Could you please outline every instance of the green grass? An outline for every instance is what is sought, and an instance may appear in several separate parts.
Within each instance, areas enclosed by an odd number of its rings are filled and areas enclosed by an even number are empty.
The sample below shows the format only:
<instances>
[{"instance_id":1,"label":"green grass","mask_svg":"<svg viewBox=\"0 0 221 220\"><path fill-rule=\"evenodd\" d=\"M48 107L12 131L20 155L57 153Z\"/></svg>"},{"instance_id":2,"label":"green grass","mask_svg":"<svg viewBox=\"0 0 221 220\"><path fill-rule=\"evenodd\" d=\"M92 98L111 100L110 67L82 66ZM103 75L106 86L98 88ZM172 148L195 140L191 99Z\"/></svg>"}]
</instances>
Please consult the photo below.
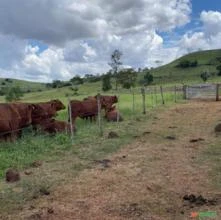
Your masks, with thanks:
<instances>
[{"instance_id":1,"label":"green grass","mask_svg":"<svg viewBox=\"0 0 221 220\"><path fill-rule=\"evenodd\" d=\"M176 84L183 83L190 84L202 82L200 75L203 71L207 71L211 74L211 78L208 80L211 82L219 82L221 79L221 77L216 76L217 70L216 71L216 67L218 64L218 60L217 62L216 58L221 57L221 49L217 50L215 50L203 51L195 52L184 56L168 64L151 70L152 75L153 73L154 79L154 83L159 84ZM176 65L182 60L187 60L192 61L196 60L198 61L198 65L197 67L187 68L177 68Z\"/></svg>"},{"instance_id":2,"label":"green grass","mask_svg":"<svg viewBox=\"0 0 221 220\"><path fill-rule=\"evenodd\" d=\"M55 136L42 135L42 134L35 135L28 129L24 134L23 138L13 143L0 143L0 180L0 199L0 212L9 212L14 209L16 210L22 207L28 201L30 201L37 197L42 196L41 191L45 189L50 191L64 180L66 181L75 176L84 169L93 167L95 165L94 160L99 160L104 159L124 146L134 140L135 136L140 135L145 131L146 123L154 118L156 114L174 103L174 94L168 92L164 94L165 103L164 107L161 102L161 97L159 93L157 95L157 103L154 95L153 104L150 95L146 96L147 115L142 115L142 98L141 94L135 94L134 112L133 114L132 101L133 99L132 94L121 93L118 106L125 121L118 123L109 123L102 119L102 125L104 134L101 138L99 131L98 124L84 121L78 118L76 122L77 132L74 138L74 144L71 143L71 138L66 134L59 134ZM29 176L22 176L21 181L12 185L5 184L3 178L7 169L12 167L17 169L22 173L26 170L32 170L35 175ZM37 98L35 93L25 95L24 101L42 101L50 99L53 94L48 91L44 91ZM56 94L60 93L59 98L67 105L67 99L63 90L55 90ZM31 164L37 160L43 161L43 167L39 169L32 168ZM119 136L119 138L113 139L107 139L109 131L115 131ZM67 120L67 110L59 112L58 119ZM182 102L182 95L178 93L178 101ZM81 95L74 98L82 99L86 95Z\"/></svg>"},{"instance_id":3,"label":"green grass","mask_svg":"<svg viewBox=\"0 0 221 220\"><path fill-rule=\"evenodd\" d=\"M35 135L28 129L24 133L24 137L14 143L1 143L0 152L0 178L4 175L6 169L10 167L14 167L20 169L27 167L32 161L42 159L40 160L44 160L45 156L51 158L56 158L57 151L64 150L70 150L70 137L64 134L60 134L56 136L52 137L45 135ZM138 117L142 117L143 106L142 102L142 98L140 94L135 94L134 111L133 110L133 96L130 94L121 94L119 104L116 106L119 108L120 112L124 119L124 122L120 124L120 127L126 131L125 135L129 134L130 137L130 131L127 130L127 126L122 126L128 121L136 119ZM77 133L74 139L75 144L86 144L88 141L92 143L92 146L96 142L99 135L98 129L98 125L95 123L86 122L81 119L76 120ZM161 96L162 95L158 94L151 99L151 95L147 95L146 100L147 98L146 106L147 112L151 112L154 108L162 106ZM119 127L114 123L107 123L103 118L103 127L105 132L112 129L116 130ZM164 95L165 101L167 105L174 103L174 93L165 93ZM59 112L58 119L67 121L68 116L67 114L67 110ZM179 94L176 98L181 101L182 96ZM115 149L113 146L107 147L111 151ZM63 98L60 99L65 102L63 103L67 104L67 100Z\"/></svg>"},{"instance_id":4,"label":"green grass","mask_svg":"<svg viewBox=\"0 0 221 220\"><path fill-rule=\"evenodd\" d=\"M19 86L22 90L26 91L28 90L36 92L39 92L41 89L42 91L46 89L46 87L44 83L32 82L23 80L11 79L10 78L10 82L6 81L6 79L4 78L0 78L0 88L9 87Z\"/></svg>"}]
</instances>

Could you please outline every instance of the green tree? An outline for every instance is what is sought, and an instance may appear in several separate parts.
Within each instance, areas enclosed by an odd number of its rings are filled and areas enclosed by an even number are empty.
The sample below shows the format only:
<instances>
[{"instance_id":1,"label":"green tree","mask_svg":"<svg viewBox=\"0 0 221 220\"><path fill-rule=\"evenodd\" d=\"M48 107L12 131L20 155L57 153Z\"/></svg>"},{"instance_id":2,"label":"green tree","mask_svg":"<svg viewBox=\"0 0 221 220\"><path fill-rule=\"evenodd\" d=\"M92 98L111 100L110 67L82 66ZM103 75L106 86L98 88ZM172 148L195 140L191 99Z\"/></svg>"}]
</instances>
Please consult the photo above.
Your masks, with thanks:
<instances>
[{"instance_id":1,"label":"green tree","mask_svg":"<svg viewBox=\"0 0 221 220\"><path fill-rule=\"evenodd\" d=\"M73 95L77 95L75 96L79 95L78 90L79 92L79 88L75 86L73 87L69 87L70 90L73 91Z\"/></svg>"},{"instance_id":2,"label":"green tree","mask_svg":"<svg viewBox=\"0 0 221 220\"><path fill-rule=\"evenodd\" d=\"M202 72L200 76L203 81L206 82L210 76L211 75L207 72L206 71Z\"/></svg>"},{"instance_id":3,"label":"green tree","mask_svg":"<svg viewBox=\"0 0 221 220\"><path fill-rule=\"evenodd\" d=\"M118 80L120 84L121 84L123 88L130 89L130 88L135 86L137 77L137 73L134 69L130 68L125 69L121 70L118 74Z\"/></svg>"},{"instance_id":4,"label":"green tree","mask_svg":"<svg viewBox=\"0 0 221 220\"><path fill-rule=\"evenodd\" d=\"M109 74L105 74L102 78L102 90L104 91L108 91L108 90L112 89L111 80L111 75Z\"/></svg>"},{"instance_id":5,"label":"green tree","mask_svg":"<svg viewBox=\"0 0 221 220\"><path fill-rule=\"evenodd\" d=\"M112 68L113 76L115 79L115 88L117 91L118 87L118 74L120 67L122 64L121 60L121 56L123 55L121 51L116 49L111 55L111 61L112 62L108 63L111 67Z\"/></svg>"},{"instance_id":6,"label":"green tree","mask_svg":"<svg viewBox=\"0 0 221 220\"><path fill-rule=\"evenodd\" d=\"M75 75L77 76L73 77L70 81L75 85L83 84L84 82L83 78L79 77L81 76Z\"/></svg>"},{"instance_id":7,"label":"green tree","mask_svg":"<svg viewBox=\"0 0 221 220\"><path fill-rule=\"evenodd\" d=\"M21 90L19 86L15 86L17 87L12 87L7 89L5 96L5 100L8 102L20 100L20 98L24 95L22 90Z\"/></svg>"},{"instance_id":8,"label":"green tree","mask_svg":"<svg viewBox=\"0 0 221 220\"><path fill-rule=\"evenodd\" d=\"M141 78L140 84L146 86L150 85L153 81L153 76L148 70L147 73L146 71L142 80Z\"/></svg>"}]
</instances>

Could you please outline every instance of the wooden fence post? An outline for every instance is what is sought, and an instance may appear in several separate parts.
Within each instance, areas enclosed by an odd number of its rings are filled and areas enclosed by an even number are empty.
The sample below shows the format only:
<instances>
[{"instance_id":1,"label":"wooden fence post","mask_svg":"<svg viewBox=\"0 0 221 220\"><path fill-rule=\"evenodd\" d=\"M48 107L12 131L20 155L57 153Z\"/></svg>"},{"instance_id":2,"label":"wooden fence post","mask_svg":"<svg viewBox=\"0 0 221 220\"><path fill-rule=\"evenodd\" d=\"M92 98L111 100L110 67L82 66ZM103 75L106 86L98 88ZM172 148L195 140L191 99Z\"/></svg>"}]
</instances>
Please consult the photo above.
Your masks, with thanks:
<instances>
[{"instance_id":1,"label":"wooden fence post","mask_svg":"<svg viewBox=\"0 0 221 220\"><path fill-rule=\"evenodd\" d=\"M174 90L174 97L175 95L174 100L175 98L175 104L177 101L177 96L176 98L177 89L175 85Z\"/></svg>"},{"instance_id":2,"label":"wooden fence post","mask_svg":"<svg viewBox=\"0 0 221 220\"><path fill-rule=\"evenodd\" d=\"M187 85L184 85L183 88L183 97L186 101L187 97Z\"/></svg>"},{"instance_id":3,"label":"wooden fence post","mask_svg":"<svg viewBox=\"0 0 221 220\"><path fill-rule=\"evenodd\" d=\"M152 102L154 102L153 98L154 100L152 88L151 90L151 100L152 108L154 108L154 103Z\"/></svg>"},{"instance_id":4,"label":"wooden fence post","mask_svg":"<svg viewBox=\"0 0 221 220\"><path fill-rule=\"evenodd\" d=\"M68 99L68 104L69 108L68 106L69 112L69 119L71 120L69 120L71 132L71 142L73 145L74 141L74 135L73 126L72 115L72 111L70 99Z\"/></svg>"},{"instance_id":5,"label":"wooden fence post","mask_svg":"<svg viewBox=\"0 0 221 220\"><path fill-rule=\"evenodd\" d=\"M155 103L157 107L157 88L156 85L154 89L155 95Z\"/></svg>"},{"instance_id":6,"label":"wooden fence post","mask_svg":"<svg viewBox=\"0 0 221 220\"><path fill-rule=\"evenodd\" d=\"M134 88L132 91L132 108L133 118L134 120L135 108L135 99Z\"/></svg>"},{"instance_id":7,"label":"wooden fence post","mask_svg":"<svg viewBox=\"0 0 221 220\"><path fill-rule=\"evenodd\" d=\"M120 115L120 103L119 105L120 100L119 102L120 98L119 100L120 95L118 93L117 100L118 98L117 107L117 123L119 123Z\"/></svg>"},{"instance_id":8,"label":"wooden fence post","mask_svg":"<svg viewBox=\"0 0 221 220\"><path fill-rule=\"evenodd\" d=\"M216 101L219 101L219 84L216 84Z\"/></svg>"},{"instance_id":9,"label":"wooden fence post","mask_svg":"<svg viewBox=\"0 0 221 220\"><path fill-rule=\"evenodd\" d=\"M163 106L165 103L163 93L163 89L161 85L160 88L162 101Z\"/></svg>"},{"instance_id":10,"label":"wooden fence post","mask_svg":"<svg viewBox=\"0 0 221 220\"><path fill-rule=\"evenodd\" d=\"M143 102L143 114L146 114L146 102L145 89L143 86L141 89L142 98Z\"/></svg>"},{"instance_id":11,"label":"wooden fence post","mask_svg":"<svg viewBox=\"0 0 221 220\"><path fill-rule=\"evenodd\" d=\"M100 97L100 93L98 93L97 96L97 100L98 114L98 124L100 135L101 136L103 136L103 130L101 120L101 106Z\"/></svg>"}]
</instances>

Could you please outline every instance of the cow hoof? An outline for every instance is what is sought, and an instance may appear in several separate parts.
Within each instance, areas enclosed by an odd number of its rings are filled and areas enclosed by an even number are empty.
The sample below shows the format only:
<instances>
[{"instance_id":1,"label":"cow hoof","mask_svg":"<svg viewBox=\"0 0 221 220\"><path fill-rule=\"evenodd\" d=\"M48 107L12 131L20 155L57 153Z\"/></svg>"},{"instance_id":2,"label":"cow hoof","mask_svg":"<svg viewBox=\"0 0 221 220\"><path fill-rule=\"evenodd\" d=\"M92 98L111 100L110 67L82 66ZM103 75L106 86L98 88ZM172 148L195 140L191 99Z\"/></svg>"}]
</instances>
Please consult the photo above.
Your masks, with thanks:
<instances>
[{"instance_id":1,"label":"cow hoof","mask_svg":"<svg viewBox=\"0 0 221 220\"><path fill-rule=\"evenodd\" d=\"M8 169L6 173L6 181L12 183L12 182L16 182L20 180L20 175L18 171L13 169Z\"/></svg>"}]
</instances>

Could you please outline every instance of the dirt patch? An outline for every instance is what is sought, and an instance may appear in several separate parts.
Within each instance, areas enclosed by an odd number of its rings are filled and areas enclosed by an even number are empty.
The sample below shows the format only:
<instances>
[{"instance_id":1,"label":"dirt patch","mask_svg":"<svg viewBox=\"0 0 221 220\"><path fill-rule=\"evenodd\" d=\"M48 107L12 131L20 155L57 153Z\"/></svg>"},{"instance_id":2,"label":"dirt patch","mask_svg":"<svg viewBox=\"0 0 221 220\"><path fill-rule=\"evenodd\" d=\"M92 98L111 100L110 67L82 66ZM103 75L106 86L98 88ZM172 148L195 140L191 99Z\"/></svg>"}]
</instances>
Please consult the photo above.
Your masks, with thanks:
<instances>
[{"instance_id":1,"label":"dirt patch","mask_svg":"<svg viewBox=\"0 0 221 220\"><path fill-rule=\"evenodd\" d=\"M202 138L198 138L196 139L192 139L188 142L193 143L194 143L202 141L204 141L206 140Z\"/></svg>"},{"instance_id":2,"label":"dirt patch","mask_svg":"<svg viewBox=\"0 0 221 220\"><path fill-rule=\"evenodd\" d=\"M32 174L33 174L33 172L29 170L27 170L23 173L28 176Z\"/></svg>"},{"instance_id":3,"label":"dirt patch","mask_svg":"<svg viewBox=\"0 0 221 220\"><path fill-rule=\"evenodd\" d=\"M108 139L119 138L119 135L115 132L111 131L110 133L109 131L108 138Z\"/></svg>"},{"instance_id":4,"label":"dirt patch","mask_svg":"<svg viewBox=\"0 0 221 220\"><path fill-rule=\"evenodd\" d=\"M31 167L37 168L41 166L42 166L43 162L41 161L34 161L33 163L32 161Z\"/></svg>"},{"instance_id":5,"label":"dirt patch","mask_svg":"<svg viewBox=\"0 0 221 220\"><path fill-rule=\"evenodd\" d=\"M165 139L172 140L176 140L176 137L174 136L166 136Z\"/></svg>"},{"instance_id":6,"label":"dirt patch","mask_svg":"<svg viewBox=\"0 0 221 220\"><path fill-rule=\"evenodd\" d=\"M144 137L146 135L148 135L152 133L150 131L147 131L143 132Z\"/></svg>"},{"instance_id":7,"label":"dirt patch","mask_svg":"<svg viewBox=\"0 0 221 220\"><path fill-rule=\"evenodd\" d=\"M135 220L139 219L152 220L188 220L192 211L212 209L218 213L221 209L221 201L219 197L220 189L215 188L209 175L211 168L211 164L206 161L202 163L195 161L208 147L208 143L213 144L217 139L215 135L211 135L214 125L219 119L219 115L215 114L220 107L220 103L214 102L190 102L181 105L177 105L159 114L160 123L152 124L151 119L145 126L143 135L148 135L147 138L136 139L116 153L104 160L96 160L94 168L82 171L80 175L71 179L69 183L64 182L48 196L41 196L35 201L34 206L40 211L44 208L44 214L40 217L44 220L76 219L95 220ZM175 130L168 135L168 127L174 127ZM53 207L54 213L48 213L48 209L44 207ZM21 217L31 215L23 212ZM199 144L189 144L200 142L200 148Z\"/></svg>"},{"instance_id":8,"label":"dirt patch","mask_svg":"<svg viewBox=\"0 0 221 220\"><path fill-rule=\"evenodd\" d=\"M167 128L171 129L175 129L179 127L175 126L170 126Z\"/></svg>"},{"instance_id":9,"label":"dirt patch","mask_svg":"<svg viewBox=\"0 0 221 220\"><path fill-rule=\"evenodd\" d=\"M221 131L221 123L216 125L214 130L216 131L214 132L220 133Z\"/></svg>"},{"instance_id":10,"label":"dirt patch","mask_svg":"<svg viewBox=\"0 0 221 220\"><path fill-rule=\"evenodd\" d=\"M109 168L110 166L111 160L107 159L102 159L104 160L95 160L95 163L99 164L104 168Z\"/></svg>"},{"instance_id":11,"label":"dirt patch","mask_svg":"<svg viewBox=\"0 0 221 220\"><path fill-rule=\"evenodd\" d=\"M193 194L189 194L191 195L186 195L183 197L183 201L191 207L191 208L197 206L203 206L205 205L210 206L214 206L218 204L218 200L217 198L215 199L207 199L205 198L201 195L197 196Z\"/></svg>"},{"instance_id":12,"label":"dirt patch","mask_svg":"<svg viewBox=\"0 0 221 220\"><path fill-rule=\"evenodd\" d=\"M132 218L141 219L141 215L142 216L144 212L142 208L139 204L135 203L130 203L132 204L122 204L117 208L110 208L107 210L104 211L110 214L116 214L123 217L129 219L127 218Z\"/></svg>"},{"instance_id":13,"label":"dirt patch","mask_svg":"<svg viewBox=\"0 0 221 220\"><path fill-rule=\"evenodd\" d=\"M6 182L12 183L16 182L20 180L20 175L18 171L19 170L12 169L8 169L6 173L6 174L5 178Z\"/></svg>"}]
</instances>

